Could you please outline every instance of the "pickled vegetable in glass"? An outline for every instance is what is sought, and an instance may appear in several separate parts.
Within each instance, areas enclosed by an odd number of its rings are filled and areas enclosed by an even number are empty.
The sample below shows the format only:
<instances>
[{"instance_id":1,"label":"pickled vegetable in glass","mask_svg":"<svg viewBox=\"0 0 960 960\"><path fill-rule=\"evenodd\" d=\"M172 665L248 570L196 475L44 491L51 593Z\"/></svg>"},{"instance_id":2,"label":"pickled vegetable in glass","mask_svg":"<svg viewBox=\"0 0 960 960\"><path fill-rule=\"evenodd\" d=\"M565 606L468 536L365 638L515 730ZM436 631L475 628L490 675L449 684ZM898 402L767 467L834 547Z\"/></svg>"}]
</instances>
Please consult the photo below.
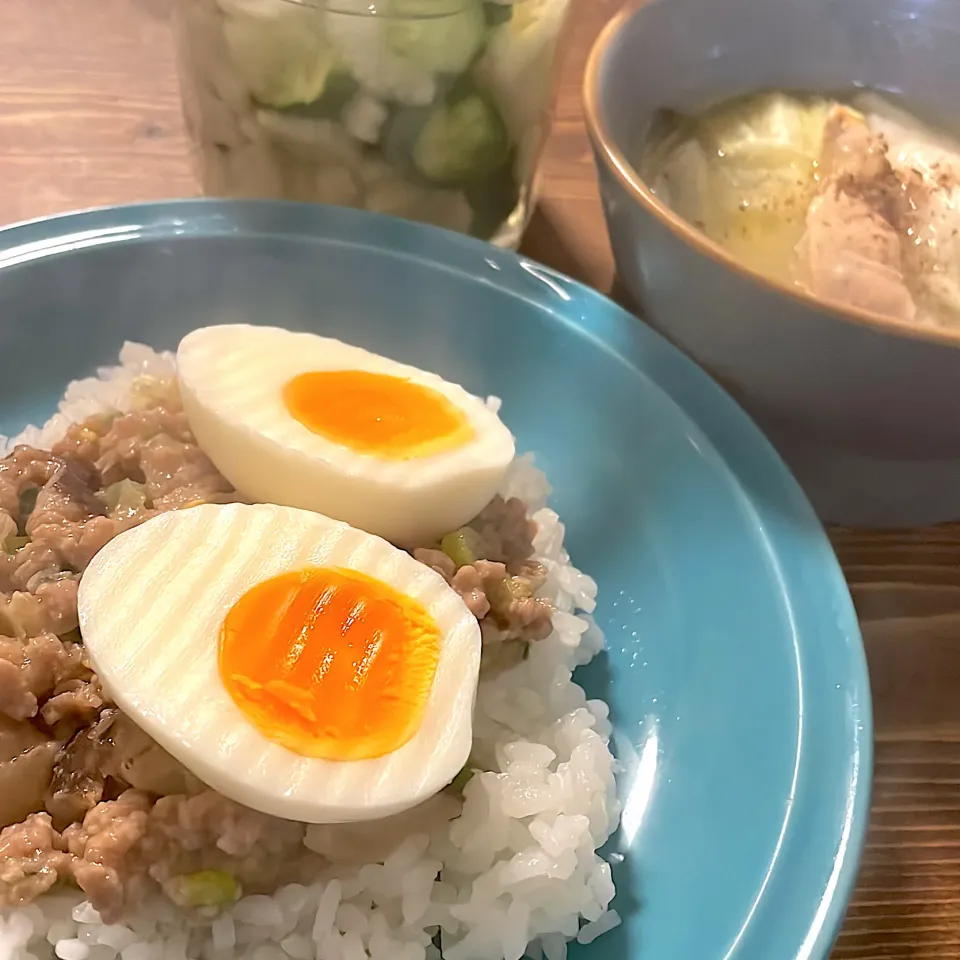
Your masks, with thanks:
<instances>
[{"instance_id":1,"label":"pickled vegetable in glass","mask_svg":"<svg viewBox=\"0 0 960 960\"><path fill-rule=\"evenodd\" d=\"M344 205L416 219L515 246L532 208L535 166L549 128L554 90L553 76L558 45L571 0L263 0L179 0L181 81L185 116L197 152L204 191L216 196L277 198Z\"/></svg>"}]
</instances>

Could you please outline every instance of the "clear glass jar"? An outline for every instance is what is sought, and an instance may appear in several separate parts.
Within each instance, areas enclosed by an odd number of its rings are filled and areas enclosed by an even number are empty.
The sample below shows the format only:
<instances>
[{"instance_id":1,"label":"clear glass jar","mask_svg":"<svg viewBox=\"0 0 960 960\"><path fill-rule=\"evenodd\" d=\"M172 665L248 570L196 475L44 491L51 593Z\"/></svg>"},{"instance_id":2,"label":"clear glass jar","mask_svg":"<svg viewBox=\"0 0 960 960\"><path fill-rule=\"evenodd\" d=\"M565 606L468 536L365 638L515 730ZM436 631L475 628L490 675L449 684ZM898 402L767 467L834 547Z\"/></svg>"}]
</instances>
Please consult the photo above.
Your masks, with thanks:
<instances>
[{"instance_id":1,"label":"clear glass jar","mask_svg":"<svg viewBox=\"0 0 960 960\"><path fill-rule=\"evenodd\" d=\"M204 193L216 196L284 199L345 205L402 216L469 233L506 246L516 246L532 212L536 164L549 130L555 91L554 75L559 41L572 0L178 0L179 59L184 112L197 155Z\"/></svg>"}]
</instances>

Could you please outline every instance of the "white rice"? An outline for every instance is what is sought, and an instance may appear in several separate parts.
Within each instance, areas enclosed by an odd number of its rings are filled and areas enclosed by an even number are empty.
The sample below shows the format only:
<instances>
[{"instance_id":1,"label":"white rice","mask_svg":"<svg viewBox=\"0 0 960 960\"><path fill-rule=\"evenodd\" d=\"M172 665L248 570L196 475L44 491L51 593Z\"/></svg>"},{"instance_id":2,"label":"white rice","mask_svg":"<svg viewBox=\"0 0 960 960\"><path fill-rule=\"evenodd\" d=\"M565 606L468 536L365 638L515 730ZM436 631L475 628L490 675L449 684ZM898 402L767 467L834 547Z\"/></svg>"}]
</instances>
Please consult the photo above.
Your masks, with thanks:
<instances>
[{"instance_id":1,"label":"white rice","mask_svg":"<svg viewBox=\"0 0 960 960\"><path fill-rule=\"evenodd\" d=\"M80 892L54 892L25 907L0 912L0 960L228 960L439 960L438 931L444 960L564 960L568 941L587 943L621 923L611 904L615 892L608 863L596 853L618 824L620 807L616 796L607 704L587 697L571 673L603 649L603 635L590 616L595 606L596 584L572 565L563 547L564 527L546 502L550 487L528 454L515 460L501 492L527 501L539 526L534 548L550 574L543 593L557 605L552 636L532 646L528 659L494 679L481 679L476 708L473 759L486 769L466 783L462 816L451 822L424 823L419 834L387 838L394 851L376 864L330 864L310 886L285 885L272 896L246 896L216 919L182 911L158 894L118 924L105 924ZM130 342L122 349L120 366L99 370L99 377L71 383L57 413L42 427L30 427L9 442L0 436L0 450L24 441L44 448L62 436L68 424L104 410L127 408L133 380L143 375L168 376L173 372L173 357ZM336 827L308 827L305 844L323 845Z\"/></svg>"},{"instance_id":2,"label":"white rice","mask_svg":"<svg viewBox=\"0 0 960 960\"><path fill-rule=\"evenodd\" d=\"M145 376L167 378L175 374L175 358L172 352L158 353L145 345L126 342L121 350L119 365L97 369L97 376L74 381L69 384L55 414L42 426L29 425L15 437L8 438L0 433L0 456L6 456L17 444L26 444L42 449L48 449L64 436L69 425L105 411L125 412L131 409L132 387L137 380Z\"/></svg>"}]
</instances>

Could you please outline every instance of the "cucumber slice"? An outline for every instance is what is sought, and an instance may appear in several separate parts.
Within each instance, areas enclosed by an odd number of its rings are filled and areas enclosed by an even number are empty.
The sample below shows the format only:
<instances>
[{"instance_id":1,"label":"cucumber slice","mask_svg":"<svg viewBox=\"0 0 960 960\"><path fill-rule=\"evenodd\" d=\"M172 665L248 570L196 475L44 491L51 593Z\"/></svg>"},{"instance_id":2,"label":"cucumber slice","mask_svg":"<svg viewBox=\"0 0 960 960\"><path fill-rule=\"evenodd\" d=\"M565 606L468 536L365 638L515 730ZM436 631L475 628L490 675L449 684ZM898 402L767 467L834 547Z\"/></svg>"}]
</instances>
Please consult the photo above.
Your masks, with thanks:
<instances>
[{"instance_id":1,"label":"cucumber slice","mask_svg":"<svg viewBox=\"0 0 960 960\"><path fill-rule=\"evenodd\" d=\"M510 141L506 126L490 99L477 91L432 110L420 130L413 147L412 157L415 168L421 176L434 183L446 185L464 185L481 181L491 176L506 164L510 155Z\"/></svg>"},{"instance_id":2,"label":"cucumber slice","mask_svg":"<svg viewBox=\"0 0 960 960\"><path fill-rule=\"evenodd\" d=\"M512 18L500 26L490 30L490 37L482 55L475 64L473 71L477 83L492 94L513 138L519 142L533 124L541 122L551 104L554 61L557 46L572 0L519 0L514 6Z\"/></svg>"},{"instance_id":3,"label":"cucumber slice","mask_svg":"<svg viewBox=\"0 0 960 960\"><path fill-rule=\"evenodd\" d=\"M335 52L326 38L321 17L314 8L293 4L275 4L270 7L233 7L224 16L224 31L231 58L241 78L255 99L265 106L282 107L314 101L323 93L328 77L337 60Z\"/></svg>"},{"instance_id":4,"label":"cucumber slice","mask_svg":"<svg viewBox=\"0 0 960 960\"><path fill-rule=\"evenodd\" d=\"M468 67L481 47L485 36L486 21L481 0L450 0L446 3L435 0L390 0L387 9L386 40L388 46L394 53L431 71L441 73L460 73Z\"/></svg>"}]
</instances>

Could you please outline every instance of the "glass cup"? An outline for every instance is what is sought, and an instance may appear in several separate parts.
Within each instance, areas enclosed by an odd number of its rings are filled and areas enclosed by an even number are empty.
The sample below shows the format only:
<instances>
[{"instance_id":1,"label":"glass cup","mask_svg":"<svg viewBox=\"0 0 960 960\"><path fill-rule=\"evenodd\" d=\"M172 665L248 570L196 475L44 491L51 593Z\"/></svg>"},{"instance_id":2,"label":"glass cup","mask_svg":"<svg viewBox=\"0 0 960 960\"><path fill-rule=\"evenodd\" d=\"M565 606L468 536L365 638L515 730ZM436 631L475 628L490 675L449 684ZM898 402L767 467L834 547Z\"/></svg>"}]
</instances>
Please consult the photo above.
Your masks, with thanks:
<instances>
[{"instance_id":1,"label":"glass cup","mask_svg":"<svg viewBox=\"0 0 960 960\"><path fill-rule=\"evenodd\" d=\"M406 217L465 232L505 246L517 246L534 206L536 165L552 120L558 45L572 0L178 0L178 52L184 113L196 154L204 192L213 196L284 199L344 205Z\"/></svg>"}]
</instances>

